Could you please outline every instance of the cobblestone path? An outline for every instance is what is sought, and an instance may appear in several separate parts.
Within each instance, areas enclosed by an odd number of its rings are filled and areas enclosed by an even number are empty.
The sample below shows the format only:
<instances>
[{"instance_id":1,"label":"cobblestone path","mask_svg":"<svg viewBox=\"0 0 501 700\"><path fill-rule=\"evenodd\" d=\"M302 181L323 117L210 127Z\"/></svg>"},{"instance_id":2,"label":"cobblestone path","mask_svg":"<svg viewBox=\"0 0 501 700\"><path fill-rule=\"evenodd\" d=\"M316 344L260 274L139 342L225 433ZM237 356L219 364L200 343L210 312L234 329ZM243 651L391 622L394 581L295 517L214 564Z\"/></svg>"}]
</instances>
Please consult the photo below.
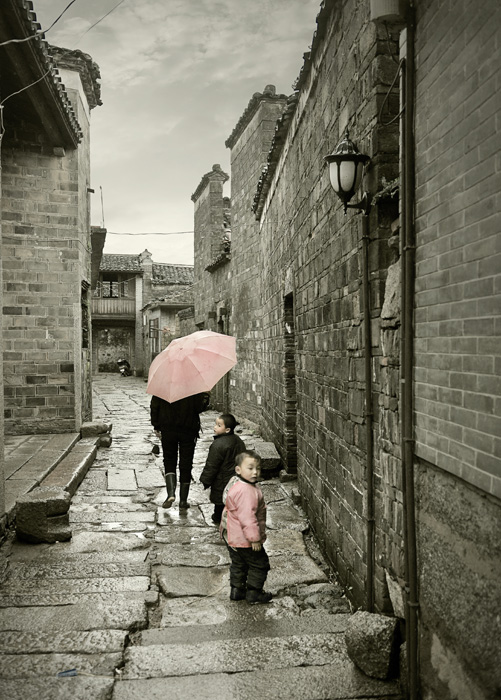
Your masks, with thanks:
<instances>
[{"instance_id":1,"label":"cobblestone path","mask_svg":"<svg viewBox=\"0 0 501 700\"><path fill-rule=\"evenodd\" d=\"M304 700L399 697L395 684L371 680L357 670L347 656L343 634L350 611L341 588L331 581L307 531L308 523L291 498L292 484L273 479L261 484L268 506L268 551L272 565L266 587L276 596L270 605L255 606L229 601L229 556L210 518L212 506L198 481L213 434L214 412L203 413L203 434L197 445L189 511L160 508L165 496L161 457L151 453L156 440L149 421L149 401L142 378L99 375L94 381L94 419L112 423L113 446L101 449L72 502L70 518L73 535L69 542L46 545L22 545L11 536L1 547L0 634L0 696L4 700L67 700L182 700L251 700L257 697L273 700ZM250 448L255 436L243 429L241 436Z\"/></svg>"}]
</instances>

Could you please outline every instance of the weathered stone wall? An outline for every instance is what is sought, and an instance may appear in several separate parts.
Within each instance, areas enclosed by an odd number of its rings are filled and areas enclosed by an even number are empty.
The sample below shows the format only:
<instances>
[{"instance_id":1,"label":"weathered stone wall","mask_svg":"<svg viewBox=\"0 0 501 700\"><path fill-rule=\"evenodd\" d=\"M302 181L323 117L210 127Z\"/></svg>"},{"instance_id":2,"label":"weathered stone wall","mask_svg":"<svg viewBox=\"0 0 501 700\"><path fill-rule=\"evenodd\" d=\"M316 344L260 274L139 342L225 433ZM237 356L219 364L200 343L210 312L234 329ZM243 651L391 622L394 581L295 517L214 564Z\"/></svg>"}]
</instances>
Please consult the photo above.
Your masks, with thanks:
<instances>
[{"instance_id":1,"label":"weathered stone wall","mask_svg":"<svg viewBox=\"0 0 501 700\"><path fill-rule=\"evenodd\" d=\"M193 292L195 301L195 323L199 329L218 331L218 308L226 308L229 282L229 258L221 254L221 247L224 231L224 219L225 201L223 195L223 187L229 176L216 164L211 171L204 176L192 198L194 205L194 243L195 251Z\"/></svg>"},{"instance_id":2,"label":"weathered stone wall","mask_svg":"<svg viewBox=\"0 0 501 700\"><path fill-rule=\"evenodd\" d=\"M282 111L286 100L286 95L276 95L274 86L267 86L262 93L255 94L226 144L231 150L232 261L232 275L231 279L232 303L229 333L237 338L237 352L238 362L231 374L231 405L235 407L252 422L261 423L266 430L262 411L265 388L265 377L262 371L263 343L262 309L263 299L263 262L259 226L252 212L252 205L256 187L268 154L274 133L276 122Z\"/></svg>"},{"instance_id":3,"label":"weathered stone wall","mask_svg":"<svg viewBox=\"0 0 501 700\"><path fill-rule=\"evenodd\" d=\"M15 130L11 128L4 138L2 150L3 182L2 214L3 222L2 254L4 281L4 341L5 433L67 432L75 430L82 415L82 402L87 395L82 386L82 342L81 281L90 279L90 238L87 197L88 175L88 140L75 150L54 149L39 131L20 122Z\"/></svg>"},{"instance_id":4,"label":"weathered stone wall","mask_svg":"<svg viewBox=\"0 0 501 700\"><path fill-rule=\"evenodd\" d=\"M0 538L6 528L5 507L5 480L6 476L5 472L4 445L4 393L3 362L4 344L3 337L3 322L0 326ZM0 265L0 307L3 309L4 304L3 299L3 276L2 265ZM0 211L2 207L2 172L0 168ZM2 220L0 216L0 251L2 244ZM1 157L1 143L0 145L0 159Z\"/></svg>"},{"instance_id":5,"label":"weathered stone wall","mask_svg":"<svg viewBox=\"0 0 501 700\"><path fill-rule=\"evenodd\" d=\"M74 303L74 361L75 372L74 376L75 396L75 425L77 429L84 422L92 419L92 387L90 309L91 263L90 204L89 196L90 180L90 110L82 84L80 74L76 71L60 68L59 71L79 123L82 134L82 139L75 154L77 161L78 208L76 233L80 242L73 283L70 282L70 287L79 297ZM76 290L77 285L81 288Z\"/></svg>"},{"instance_id":6,"label":"weathered stone wall","mask_svg":"<svg viewBox=\"0 0 501 700\"><path fill-rule=\"evenodd\" d=\"M300 81L297 106L291 120L260 222L261 261L263 266L264 342L262 422L283 454L291 450L284 427L291 421L290 401L296 401L297 469L303 504L327 556L349 588L355 604L364 606L367 574L367 495L364 350L361 275L361 218L350 211L346 217L331 188L323 157L332 151L347 129L361 151L371 156L370 188L373 193L398 174L398 126L377 124L378 112L398 69L374 25L368 23L368 7L331 5L321 20L314 58ZM389 462L398 458L397 382L388 376L388 359L381 346L380 312L383 304L387 268L397 258L387 242L391 235L390 224L398 214L395 203L382 200L373 208L370 218L369 266L370 276L372 341L373 437L376 445L374 462L376 493L376 605L382 610L388 606L384 567L391 568L394 576L403 576L401 560L396 555L402 542L401 497L398 481L390 477ZM287 315L293 295L296 397L290 393L291 367L287 360L291 322Z\"/></svg>"},{"instance_id":7,"label":"weathered stone wall","mask_svg":"<svg viewBox=\"0 0 501 700\"><path fill-rule=\"evenodd\" d=\"M195 323L194 308L190 308L184 309L178 312L176 321L180 336L191 334L197 330Z\"/></svg>"},{"instance_id":8,"label":"weathered stone wall","mask_svg":"<svg viewBox=\"0 0 501 700\"><path fill-rule=\"evenodd\" d=\"M415 379L417 477L418 532L421 609L421 652L424 692L430 700L459 698L492 699L500 695L499 653L501 592L500 547L501 450L500 317L501 239L499 155L500 127L499 40L501 9L497 0L479 0L474 9L460 2L449 5L429 0L417 4L416 59L417 64L416 119L417 233Z\"/></svg>"},{"instance_id":9,"label":"weathered stone wall","mask_svg":"<svg viewBox=\"0 0 501 700\"><path fill-rule=\"evenodd\" d=\"M195 205L194 231L195 259L194 281L195 319L197 329L204 329L225 334L229 333L228 317L231 311L230 290L232 242L230 242L229 217L230 202L223 194L223 187L228 178L217 163L210 172L204 175L192 199ZM227 375L211 390L211 404L216 410L229 411L229 375Z\"/></svg>"}]
</instances>

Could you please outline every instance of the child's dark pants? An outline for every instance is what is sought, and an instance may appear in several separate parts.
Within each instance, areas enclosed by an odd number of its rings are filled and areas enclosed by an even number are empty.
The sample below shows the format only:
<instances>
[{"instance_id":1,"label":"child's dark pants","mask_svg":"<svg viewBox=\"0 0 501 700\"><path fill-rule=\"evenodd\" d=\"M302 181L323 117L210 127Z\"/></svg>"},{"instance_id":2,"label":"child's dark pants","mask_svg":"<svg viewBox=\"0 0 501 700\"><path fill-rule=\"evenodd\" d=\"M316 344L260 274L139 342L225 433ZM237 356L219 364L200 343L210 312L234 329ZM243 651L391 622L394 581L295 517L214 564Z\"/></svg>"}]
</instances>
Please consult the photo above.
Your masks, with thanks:
<instances>
[{"instance_id":1,"label":"child's dark pants","mask_svg":"<svg viewBox=\"0 0 501 700\"><path fill-rule=\"evenodd\" d=\"M251 547L245 548L233 548L228 546L231 560L230 571L230 583L232 587L241 588L247 587L262 590L267 577L267 574L270 569L269 559L267 554L263 547L258 551L254 551Z\"/></svg>"}]
</instances>

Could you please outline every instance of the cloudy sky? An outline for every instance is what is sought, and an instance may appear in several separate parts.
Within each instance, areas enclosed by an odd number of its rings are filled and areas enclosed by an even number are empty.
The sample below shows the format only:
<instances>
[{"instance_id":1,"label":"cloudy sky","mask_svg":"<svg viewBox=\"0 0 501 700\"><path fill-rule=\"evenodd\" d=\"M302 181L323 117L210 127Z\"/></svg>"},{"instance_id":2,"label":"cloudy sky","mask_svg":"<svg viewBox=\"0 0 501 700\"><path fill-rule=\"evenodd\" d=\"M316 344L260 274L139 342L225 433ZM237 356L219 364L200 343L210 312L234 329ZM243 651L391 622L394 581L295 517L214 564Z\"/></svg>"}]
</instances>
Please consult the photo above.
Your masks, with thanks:
<instances>
[{"instance_id":1,"label":"cloudy sky","mask_svg":"<svg viewBox=\"0 0 501 700\"><path fill-rule=\"evenodd\" d=\"M92 225L104 224L108 231L105 253L141 253L146 247L157 262L193 264L193 233L171 234L193 230L193 205L191 197L202 177L217 162L229 174L229 151L224 144L255 92L261 92L267 84L274 84L278 92L290 94L314 35L321 0L121 0L76 0L45 38L52 44L89 53L100 68L103 105L92 110L91 146L93 199ZM42 28L48 28L71 0L34 0L34 8ZM231 184L227 183L227 196L231 195Z\"/></svg>"}]
</instances>

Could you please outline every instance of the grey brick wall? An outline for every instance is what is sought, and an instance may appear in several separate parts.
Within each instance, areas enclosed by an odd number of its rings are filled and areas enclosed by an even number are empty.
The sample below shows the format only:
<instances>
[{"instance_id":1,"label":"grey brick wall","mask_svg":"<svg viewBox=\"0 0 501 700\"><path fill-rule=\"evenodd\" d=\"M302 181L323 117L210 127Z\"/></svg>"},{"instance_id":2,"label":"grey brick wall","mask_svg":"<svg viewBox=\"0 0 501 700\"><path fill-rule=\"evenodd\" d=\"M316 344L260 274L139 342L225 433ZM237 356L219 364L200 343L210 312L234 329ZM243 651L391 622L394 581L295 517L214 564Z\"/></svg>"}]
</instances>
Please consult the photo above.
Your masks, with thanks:
<instances>
[{"instance_id":1,"label":"grey brick wall","mask_svg":"<svg viewBox=\"0 0 501 700\"><path fill-rule=\"evenodd\" d=\"M90 378L85 371L87 350L82 350L81 309L81 280L90 281L90 235L88 213L89 158L87 136L78 150L58 156L42 134L20 123L16 131L9 130L2 147L3 181L2 211L3 225L2 243L4 334L5 431L12 434L73 431L81 422L90 398L87 388ZM82 124L88 136L88 122ZM72 90L67 92L77 99Z\"/></svg>"},{"instance_id":2,"label":"grey brick wall","mask_svg":"<svg viewBox=\"0 0 501 700\"><path fill-rule=\"evenodd\" d=\"M501 686L499 666L499 619L491 613L501 605L499 562L501 554L499 532L501 485L501 363L500 338L501 222L499 193L501 188L499 46L501 7L496 0L480 0L474 7L466 3L445 4L430 0L417 4L416 59L417 74L416 139L417 216L415 346L416 489L420 607L420 648L422 693L431 700L467 696L485 700L496 697Z\"/></svg>"},{"instance_id":3,"label":"grey brick wall","mask_svg":"<svg viewBox=\"0 0 501 700\"><path fill-rule=\"evenodd\" d=\"M501 216L499 210L499 194L501 186L499 143L500 136L499 107L501 96L499 82L499 4L491 0L481 0L473 14L462 3L452 12L448 7L429 2L420 11L417 56L417 98L419 106L416 123L417 206L416 329L416 424L417 454L424 459L501 498L501 354L499 340L501 329ZM447 49L447 62L444 70L444 45Z\"/></svg>"},{"instance_id":4,"label":"grey brick wall","mask_svg":"<svg viewBox=\"0 0 501 700\"><path fill-rule=\"evenodd\" d=\"M262 360L264 350L262 301L263 289L263 265L262 240L258 224L252 211L252 205L257 183L266 160L274 133L275 125L285 103L285 96L275 94L275 89L271 86L254 96L242 118L241 131L236 137L226 142L231 149L232 256L232 305L230 323L230 334L237 337L237 351L238 363L231 373L231 404L252 422L261 423L266 433L266 426L262 419L262 410L266 384Z\"/></svg>"},{"instance_id":5,"label":"grey brick wall","mask_svg":"<svg viewBox=\"0 0 501 700\"><path fill-rule=\"evenodd\" d=\"M292 290L295 306L298 476L305 509L327 555L347 586L356 605L365 605L367 566L367 499L364 350L362 322L360 217L351 212L345 217L331 187L323 158L335 148L347 126L360 151L371 155L370 187L373 192L397 174L398 141L396 125L385 127L377 124L377 111L395 75L395 65L386 53L389 45L379 42L376 27L366 23L365 9L334 8L325 35L300 96L261 223L265 300L264 328L266 352L263 370L265 391L263 403L264 422L272 427L274 440L281 443L287 410L283 363L284 341L283 297ZM386 240L391 236L390 223L397 215L395 202L380 202L371 212L369 258L371 285L372 355L376 504L376 600L380 610L388 606L384 568L402 576L401 545L402 541L401 496L394 473L399 463L398 380L394 382L386 348L381 346L379 317L384 298L386 269L396 259ZM386 329L386 335L394 335L399 319Z\"/></svg>"}]
</instances>

